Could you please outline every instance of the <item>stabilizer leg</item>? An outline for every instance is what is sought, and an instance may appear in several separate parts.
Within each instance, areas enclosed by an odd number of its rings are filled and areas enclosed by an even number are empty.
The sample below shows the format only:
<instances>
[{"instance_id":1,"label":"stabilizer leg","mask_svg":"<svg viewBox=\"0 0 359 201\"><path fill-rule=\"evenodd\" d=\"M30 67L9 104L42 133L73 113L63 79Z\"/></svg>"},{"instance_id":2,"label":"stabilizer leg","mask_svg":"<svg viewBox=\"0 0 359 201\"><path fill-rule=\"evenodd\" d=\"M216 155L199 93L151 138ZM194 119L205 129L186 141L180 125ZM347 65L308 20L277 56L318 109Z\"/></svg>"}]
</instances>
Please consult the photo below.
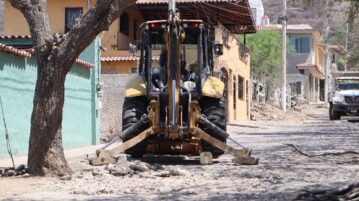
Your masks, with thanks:
<instances>
[{"instance_id":1,"label":"stabilizer leg","mask_svg":"<svg viewBox=\"0 0 359 201\"><path fill-rule=\"evenodd\" d=\"M227 145L223 142L211 136L199 128L196 127L192 129L192 133L199 138L204 140L214 146L224 151L225 152L234 156L233 162L240 165L257 165L259 160L259 159L252 157L251 156L251 150L246 148L242 149L236 149L231 147Z\"/></svg>"},{"instance_id":2,"label":"stabilizer leg","mask_svg":"<svg viewBox=\"0 0 359 201\"><path fill-rule=\"evenodd\" d=\"M126 150L134 146L144 140L151 135L155 133L154 132L152 128L148 128L148 129L144 131L135 137L125 142L119 146L114 148L110 150L101 149L96 151L96 155L98 156L89 160L90 165L98 166L105 165L116 162L115 157L122 153Z\"/></svg>"}]
</instances>

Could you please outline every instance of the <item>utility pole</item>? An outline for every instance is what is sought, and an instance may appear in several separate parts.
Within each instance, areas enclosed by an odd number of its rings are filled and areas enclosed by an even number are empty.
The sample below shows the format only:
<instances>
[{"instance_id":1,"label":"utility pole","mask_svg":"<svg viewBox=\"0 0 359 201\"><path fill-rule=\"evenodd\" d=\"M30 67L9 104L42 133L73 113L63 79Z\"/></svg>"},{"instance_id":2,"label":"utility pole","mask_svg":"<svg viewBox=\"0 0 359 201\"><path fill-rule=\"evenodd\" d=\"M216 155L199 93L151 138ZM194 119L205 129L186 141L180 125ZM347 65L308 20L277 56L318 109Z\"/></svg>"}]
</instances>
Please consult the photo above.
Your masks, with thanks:
<instances>
[{"instance_id":1,"label":"utility pole","mask_svg":"<svg viewBox=\"0 0 359 201\"><path fill-rule=\"evenodd\" d=\"M282 78L281 100L281 104L283 112L285 113L287 109L286 107L287 105L287 100L286 102L287 96L287 92L286 73L286 68L287 64L286 60L287 55L286 48L287 50L286 44L287 46L287 0L284 0L284 4L282 20Z\"/></svg>"},{"instance_id":2,"label":"utility pole","mask_svg":"<svg viewBox=\"0 0 359 201\"><path fill-rule=\"evenodd\" d=\"M349 23L346 23L346 37L345 52L345 57L346 61L345 66L345 71L348 71L347 61L348 59L348 49L349 33Z\"/></svg>"},{"instance_id":3,"label":"utility pole","mask_svg":"<svg viewBox=\"0 0 359 201\"><path fill-rule=\"evenodd\" d=\"M324 100L324 104L327 109L328 105L328 101L329 85L329 78L328 67L330 64L330 62L328 60L328 43L329 25L329 6L330 0L326 0L326 4L325 8L326 12L326 16L324 24L324 30L325 36L324 40L325 44L325 57L324 61L325 81L325 85Z\"/></svg>"},{"instance_id":4,"label":"utility pole","mask_svg":"<svg viewBox=\"0 0 359 201\"><path fill-rule=\"evenodd\" d=\"M169 4L169 8L168 6L169 10L170 12L172 10L175 14L176 8L176 0L169 0L168 2Z\"/></svg>"}]
</instances>

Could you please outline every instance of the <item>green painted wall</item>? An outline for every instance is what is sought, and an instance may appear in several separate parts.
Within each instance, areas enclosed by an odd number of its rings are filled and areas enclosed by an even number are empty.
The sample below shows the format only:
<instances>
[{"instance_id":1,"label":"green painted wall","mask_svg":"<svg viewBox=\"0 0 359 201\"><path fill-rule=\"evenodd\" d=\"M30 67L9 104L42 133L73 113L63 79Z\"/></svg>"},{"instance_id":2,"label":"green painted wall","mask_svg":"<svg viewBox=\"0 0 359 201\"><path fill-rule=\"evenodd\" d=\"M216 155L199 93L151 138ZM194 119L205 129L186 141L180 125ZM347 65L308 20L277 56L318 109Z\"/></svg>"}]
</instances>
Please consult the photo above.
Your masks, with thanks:
<instances>
[{"instance_id":1,"label":"green painted wall","mask_svg":"<svg viewBox=\"0 0 359 201\"><path fill-rule=\"evenodd\" d=\"M96 67L89 69L76 65L74 65L71 71L67 76L65 84L65 103L63 113L63 143L65 148L72 148L85 146L99 143L99 117L97 109L97 99L96 86L98 82L98 72L100 67L99 60L99 40L97 39L81 54L80 59L84 60L90 63L96 64ZM29 58L17 57L0 51L0 95L2 99L12 148L14 155L22 155L27 153L30 128L30 121L32 109L32 104L37 72L37 64L35 58ZM0 158L8 157L6 146L4 125L2 121L2 116L0 113Z\"/></svg>"}]
</instances>

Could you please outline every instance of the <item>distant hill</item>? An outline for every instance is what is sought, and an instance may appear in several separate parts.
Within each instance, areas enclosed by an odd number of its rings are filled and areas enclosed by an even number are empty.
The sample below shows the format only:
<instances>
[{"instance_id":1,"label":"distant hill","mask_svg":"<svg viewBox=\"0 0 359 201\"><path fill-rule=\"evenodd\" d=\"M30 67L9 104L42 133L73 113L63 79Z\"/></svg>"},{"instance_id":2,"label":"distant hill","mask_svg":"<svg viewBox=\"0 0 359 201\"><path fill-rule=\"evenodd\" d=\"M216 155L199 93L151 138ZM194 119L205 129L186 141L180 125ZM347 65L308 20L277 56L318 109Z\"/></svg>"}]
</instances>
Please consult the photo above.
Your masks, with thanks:
<instances>
[{"instance_id":1,"label":"distant hill","mask_svg":"<svg viewBox=\"0 0 359 201\"><path fill-rule=\"evenodd\" d=\"M325 0L315 0L313 4L309 5L300 0L287 0L288 8L287 13L288 19L288 23L293 24L309 24L315 28L323 29L324 22L325 16ZM271 23L277 23L280 16L281 16L283 7L283 0L262 0L264 8L264 13L270 17ZM333 5L331 13L330 23L331 27L342 27L345 25L347 17L346 15L347 5L346 3L342 3Z\"/></svg>"}]
</instances>

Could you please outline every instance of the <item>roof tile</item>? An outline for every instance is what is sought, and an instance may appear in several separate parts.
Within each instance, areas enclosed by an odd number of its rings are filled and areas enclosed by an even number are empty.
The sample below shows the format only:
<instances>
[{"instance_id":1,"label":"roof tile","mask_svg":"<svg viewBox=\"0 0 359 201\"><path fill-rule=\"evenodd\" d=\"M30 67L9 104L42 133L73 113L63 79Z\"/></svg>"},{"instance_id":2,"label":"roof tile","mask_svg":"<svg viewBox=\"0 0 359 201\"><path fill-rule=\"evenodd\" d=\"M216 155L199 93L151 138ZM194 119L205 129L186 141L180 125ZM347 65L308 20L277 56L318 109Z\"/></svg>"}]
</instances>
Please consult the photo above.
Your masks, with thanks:
<instances>
[{"instance_id":1,"label":"roof tile","mask_svg":"<svg viewBox=\"0 0 359 201\"><path fill-rule=\"evenodd\" d=\"M15 56L24 57L31 57L31 55L28 51L22 50L20 50L16 48L11 46L7 46L3 44L0 43L0 51L15 55Z\"/></svg>"},{"instance_id":2,"label":"roof tile","mask_svg":"<svg viewBox=\"0 0 359 201\"><path fill-rule=\"evenodd\" d=\"M135 61L139 60L139 57L137 56L119 56L115 57L101 57L101 61L104 62L110 62L127 61ZM159 56L153 56L152 59L154 61L159 61Z\"/></svg>"}]
</instances>

